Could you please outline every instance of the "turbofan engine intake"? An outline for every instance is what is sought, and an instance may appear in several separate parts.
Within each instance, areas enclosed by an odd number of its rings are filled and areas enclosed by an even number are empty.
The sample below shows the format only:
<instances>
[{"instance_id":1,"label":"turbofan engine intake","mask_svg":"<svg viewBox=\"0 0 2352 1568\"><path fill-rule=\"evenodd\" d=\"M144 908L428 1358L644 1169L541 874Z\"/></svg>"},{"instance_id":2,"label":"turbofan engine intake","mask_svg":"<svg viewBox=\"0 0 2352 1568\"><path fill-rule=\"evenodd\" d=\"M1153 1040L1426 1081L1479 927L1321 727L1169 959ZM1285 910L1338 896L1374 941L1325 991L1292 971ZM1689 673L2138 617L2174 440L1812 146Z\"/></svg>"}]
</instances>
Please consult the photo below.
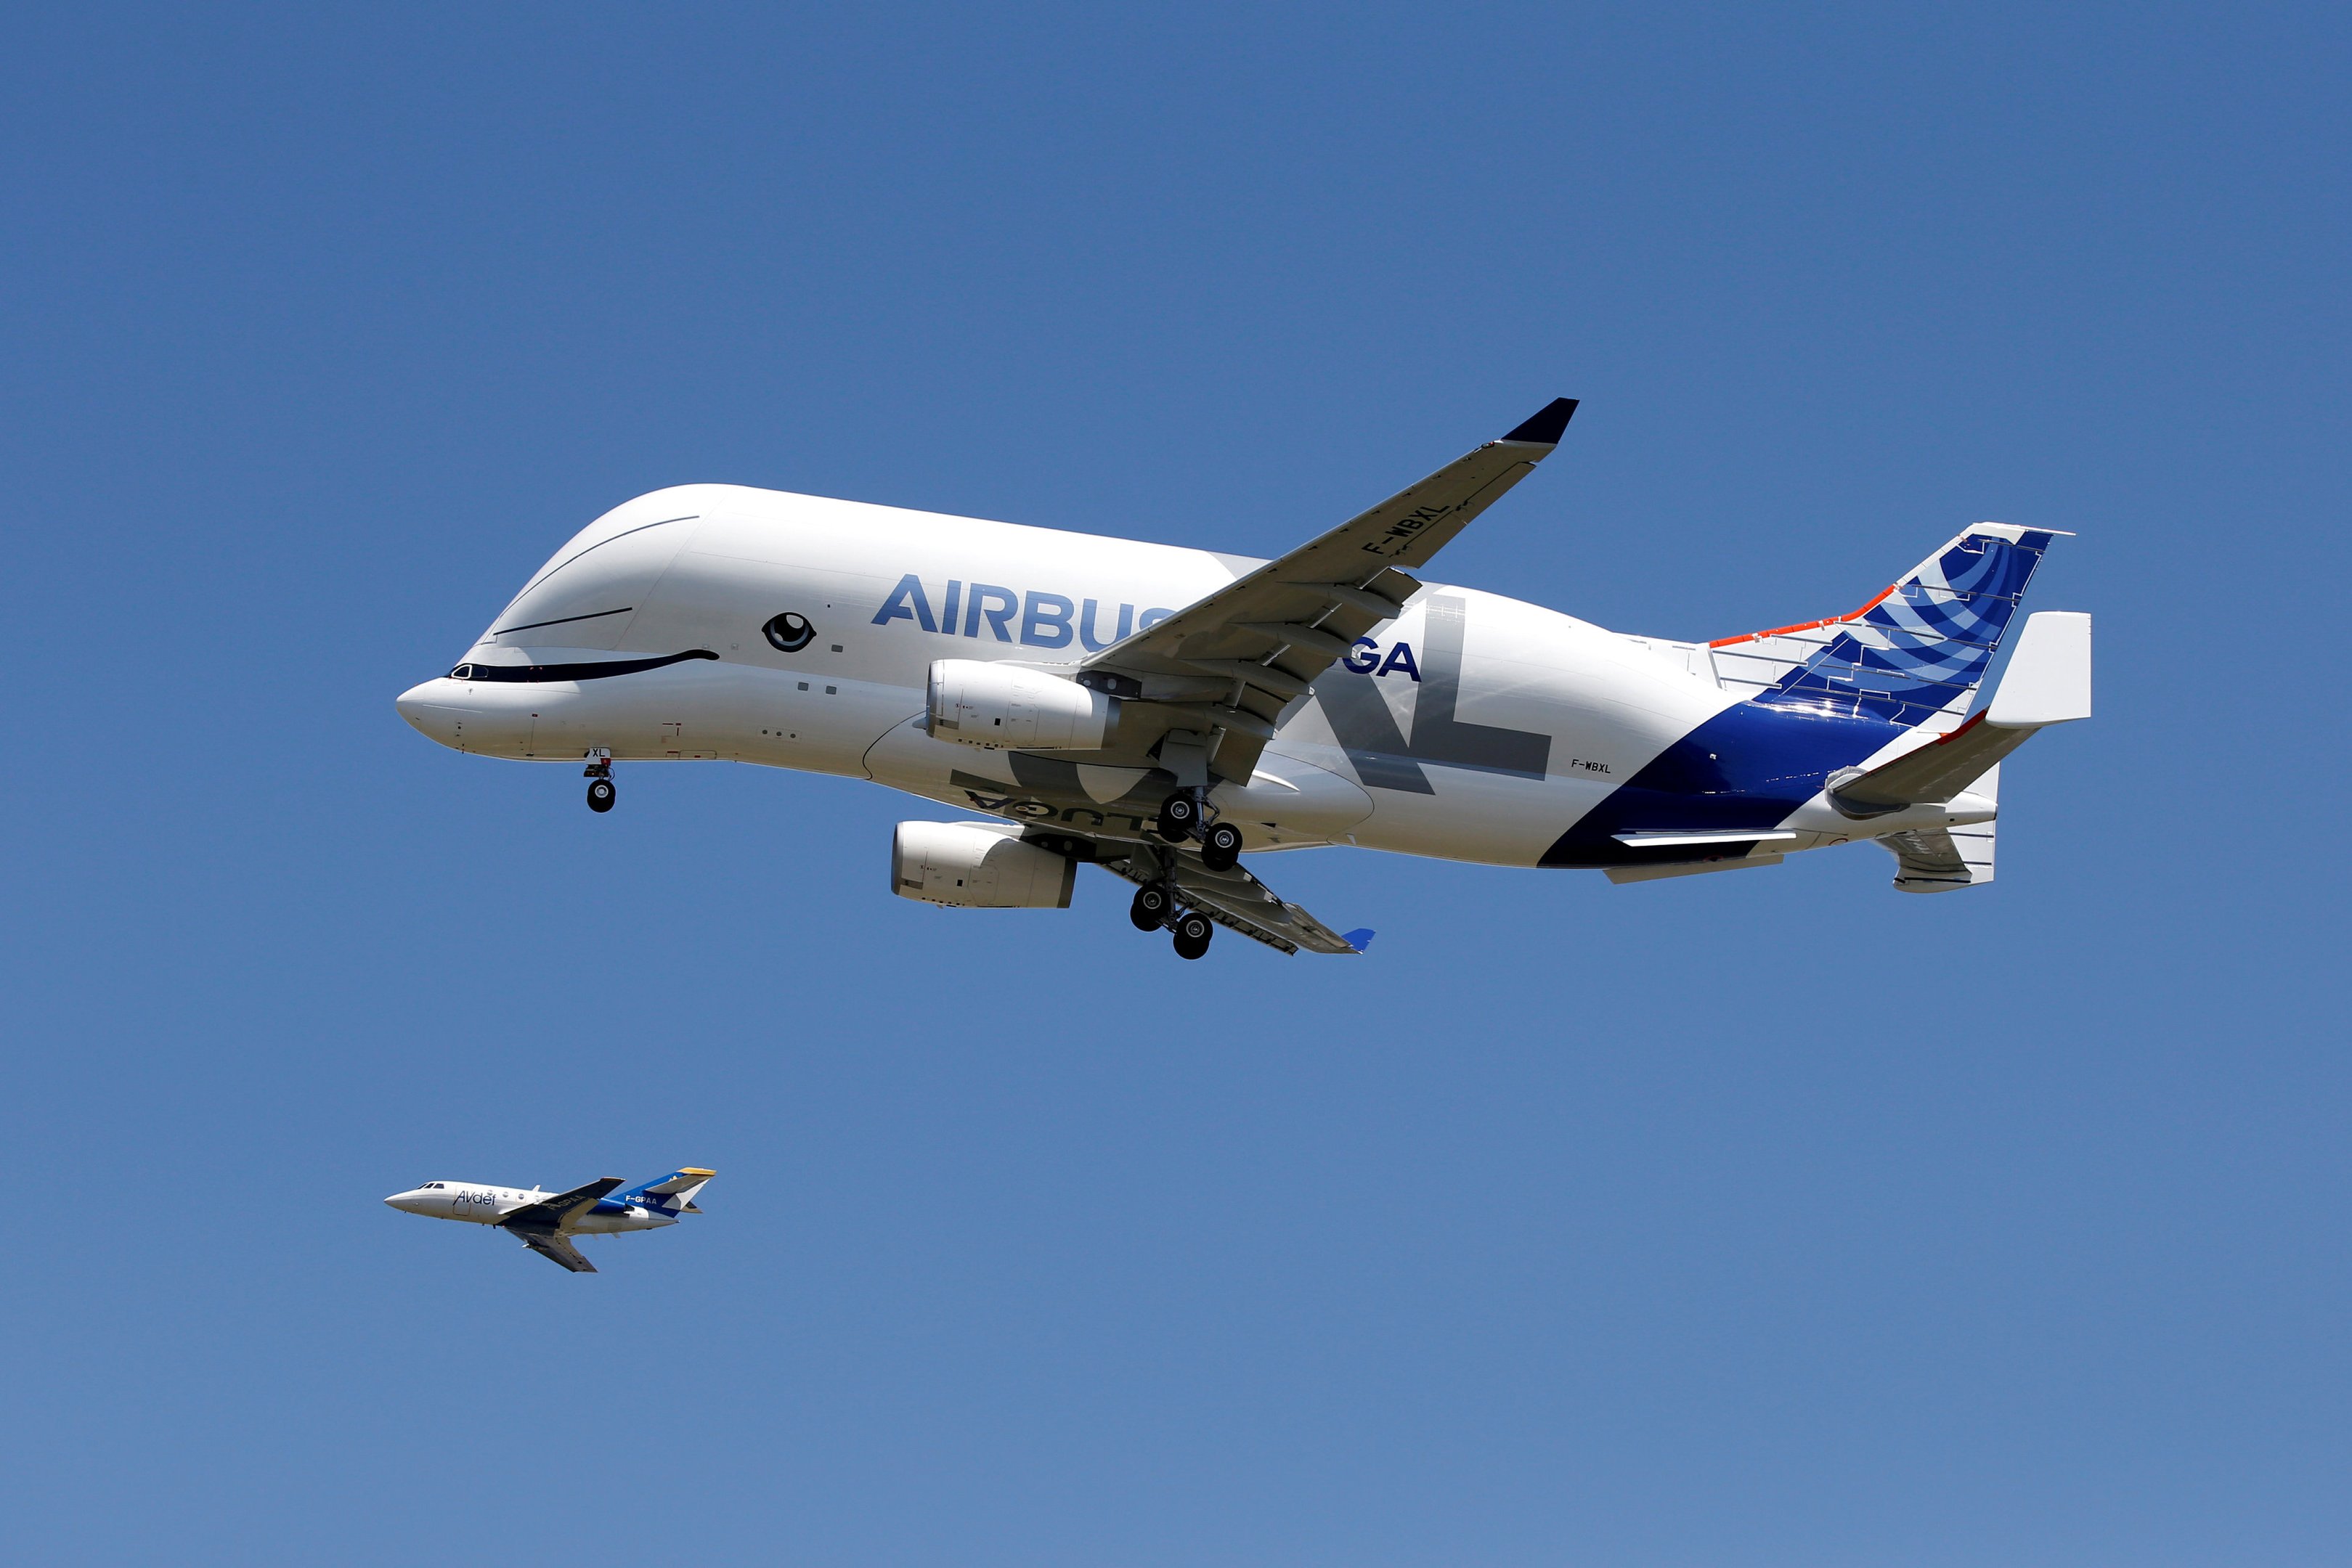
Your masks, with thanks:
<instances>
[{"instance_id":1,"label":"turbofan engine intake","mask_svg":"<svg viewBox=\"0 0 2352 1568\"><path fill-rule=\"evenodd\" d=\"M1108 745L1118 721L1119 700L1055 675L1002 664L967 660L940 660L929 667L929 709L931 735L983 748L1101 749Z\"/></svg>"},{"instance_id":2,"label":"turbofan engine intake","mask_svg":"<svg viewBox=\"0 0 2352 1568\"><path fill-rule=\"evenodd\" d=\"M893 891L903 897L948 906L993 908L1067 908L1073 890L1077 862L1021 840L1016 825L977 822L903 821L894 834Z\"/></svg>"}]
</instances>

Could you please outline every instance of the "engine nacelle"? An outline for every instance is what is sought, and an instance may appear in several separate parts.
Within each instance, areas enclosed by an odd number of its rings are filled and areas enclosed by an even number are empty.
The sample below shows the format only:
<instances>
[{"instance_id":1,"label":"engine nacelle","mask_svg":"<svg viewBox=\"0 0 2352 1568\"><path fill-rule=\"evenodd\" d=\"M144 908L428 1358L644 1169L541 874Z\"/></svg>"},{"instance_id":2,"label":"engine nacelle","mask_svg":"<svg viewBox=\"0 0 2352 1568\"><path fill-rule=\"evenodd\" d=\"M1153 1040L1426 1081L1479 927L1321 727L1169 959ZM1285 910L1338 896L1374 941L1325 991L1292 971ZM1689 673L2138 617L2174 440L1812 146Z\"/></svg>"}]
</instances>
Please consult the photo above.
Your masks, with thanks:
<instances>
[{"instance_id":1,"label":"engine nacelle","mask_svg":"<svg viewBox=\"0 0 2352 1568\"><path fill-rule=\"evenodd\" d=\"M969 821L908 821L898 823L894 835L893 891L903 897L950 906L995 908L1067 908L1073 889L1077 862L1022 841L1018 826Z\"/></svg>"},{"instance_id":2,"label":"engine nacelle","mask_svg":"<svg viewBox=\"0 0 2352 1568\"><path fill-rule=\"evenodd\" d=\"M933 737L986 748L1100 749L1108 745L1118 721L1119 700L1055 675L1002 664L966 660L940 660L930 664L929 679L929 732Z\"/></svg>"}]
</instances>

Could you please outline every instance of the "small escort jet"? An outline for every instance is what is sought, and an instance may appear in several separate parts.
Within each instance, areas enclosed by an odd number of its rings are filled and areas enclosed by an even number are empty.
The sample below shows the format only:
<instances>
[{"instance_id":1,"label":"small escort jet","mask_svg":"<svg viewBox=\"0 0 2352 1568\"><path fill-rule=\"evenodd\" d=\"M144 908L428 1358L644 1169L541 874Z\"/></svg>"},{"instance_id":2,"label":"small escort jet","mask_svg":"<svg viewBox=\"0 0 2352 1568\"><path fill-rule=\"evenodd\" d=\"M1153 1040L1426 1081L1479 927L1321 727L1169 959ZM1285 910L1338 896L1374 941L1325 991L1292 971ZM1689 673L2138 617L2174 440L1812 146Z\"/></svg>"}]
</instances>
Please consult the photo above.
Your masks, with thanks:
<instances>
[{"instance_id":1,"label":"small escort jet","mask_svg":"<svg viewBox=\"0 0 2352 1568\"><path fill-rule=\"evenodd\" d=\"M716 1172L689 1166L622 1192L623 1177L604 1177L562 1193L550 1194L536 1186L529 1190L436 1180L385 1198L385 1205L409 1213L499 1227L518 1237L527 1247L573 1272L599 1271L573 1245L575 1236L646 1230L675 1225L682 1215L702 1213L692 1200Z\"/></svg>"}]
</instances>

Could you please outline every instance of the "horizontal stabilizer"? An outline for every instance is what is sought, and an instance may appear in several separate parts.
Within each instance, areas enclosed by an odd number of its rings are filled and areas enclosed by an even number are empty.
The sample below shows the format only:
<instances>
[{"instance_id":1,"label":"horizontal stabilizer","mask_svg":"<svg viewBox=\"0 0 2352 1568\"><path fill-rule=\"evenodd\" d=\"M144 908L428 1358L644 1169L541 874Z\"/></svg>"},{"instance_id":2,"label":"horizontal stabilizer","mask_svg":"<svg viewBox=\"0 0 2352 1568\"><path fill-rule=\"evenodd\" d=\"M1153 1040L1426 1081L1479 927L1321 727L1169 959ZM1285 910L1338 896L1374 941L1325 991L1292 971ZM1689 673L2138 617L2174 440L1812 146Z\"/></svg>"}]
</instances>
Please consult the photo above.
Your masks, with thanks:
<instances>
[{"instance_id":1,"label":"horizontal stabilizer","mask_svg":"<svg viewBox=\"0 0 2352 1568\"><path fill-rule=\"evenodd\" d=\"M2030 616L1992 704L1950 732L1864 772L1830 779L1828 793L1832 805L1846 816L1864 820L1919 805L1949 803L2043 727L2090 716L2090 616L2075 612L2042 612Z\"/></svg>"},{"instance_id":2,"label":"horizontal stabilizer","mask_svg":"<svg viewBox=\"0 0 2352 1568\"><path fill-rule=\"evenodd\" d=\"M1886 815L1916 805L1949 802L2034 734L2032 729L1992 728L1980 713L1952 732L1877 767L1839 782L1833 774L1829 792L1832 803L1845 815L1860 819Z\"/></svg>"}]
</instances>

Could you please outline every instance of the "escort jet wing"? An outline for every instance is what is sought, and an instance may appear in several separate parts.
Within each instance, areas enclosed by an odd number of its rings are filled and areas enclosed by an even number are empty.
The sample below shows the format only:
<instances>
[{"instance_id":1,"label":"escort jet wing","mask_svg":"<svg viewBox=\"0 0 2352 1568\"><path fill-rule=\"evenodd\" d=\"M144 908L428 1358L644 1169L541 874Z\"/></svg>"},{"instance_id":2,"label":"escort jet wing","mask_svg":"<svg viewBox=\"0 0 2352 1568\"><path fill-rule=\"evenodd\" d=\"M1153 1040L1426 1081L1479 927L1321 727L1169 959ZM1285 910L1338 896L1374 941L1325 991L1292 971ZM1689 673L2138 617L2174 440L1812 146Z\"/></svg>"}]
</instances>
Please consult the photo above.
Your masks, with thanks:
<instances>
[{"instance_id":1,"label":"escort jet wing","mask_svg":"<svg viewBox=\"0 0 2352 1568\"><path fill-rule=\"evenodd\" d=\"M604 1177L561 1194L445 1181L429 1182L383 1199L387 1206L411 1213L499 1228L517 1237L526 1246L572 1272L598 1272L574 1244L576 1235L614 1234L668 1227L685 1215L702 1213L692 1199L716 1173L689 1166L620 1193L623 1177Z\"/></svg>"},{"instance_id":2,"label":"escort jet wing","mask_svg":"<svg viewBox=\"0 0 2352 1568\"><path fill-rule=\"evenodd\" d=\"M1138 883L1130 917L1197 958L1220 924L1284 952L1360 953L1368 933L1339 934L1238 867L1242 854L1334 844L1505 865L1599 869L1620 883L1780 862L1790 852L1871 840L1896 856L1898 889L1931 893L1990 882L2000 760L2032 732L2089 715L2089 618L2032 615L2003 685L2041 694L1971 715L1982 680L2056 531L1990 522L1967 528L1854 612L1710 642L1620 634L1529 603L1412 575L1561 443L1578 404L1562 399L1388 500L1274 561L727 486L660 490L608 513L559 551L449 673L403 694L398 709L418 730L460 752L583 766L593 810L612 809L617 762L723 758L864 778L986 818L900 823L893 841L893 891L957 908L1066 908L1083 862Z\"/></svg>"}]
</instances>

